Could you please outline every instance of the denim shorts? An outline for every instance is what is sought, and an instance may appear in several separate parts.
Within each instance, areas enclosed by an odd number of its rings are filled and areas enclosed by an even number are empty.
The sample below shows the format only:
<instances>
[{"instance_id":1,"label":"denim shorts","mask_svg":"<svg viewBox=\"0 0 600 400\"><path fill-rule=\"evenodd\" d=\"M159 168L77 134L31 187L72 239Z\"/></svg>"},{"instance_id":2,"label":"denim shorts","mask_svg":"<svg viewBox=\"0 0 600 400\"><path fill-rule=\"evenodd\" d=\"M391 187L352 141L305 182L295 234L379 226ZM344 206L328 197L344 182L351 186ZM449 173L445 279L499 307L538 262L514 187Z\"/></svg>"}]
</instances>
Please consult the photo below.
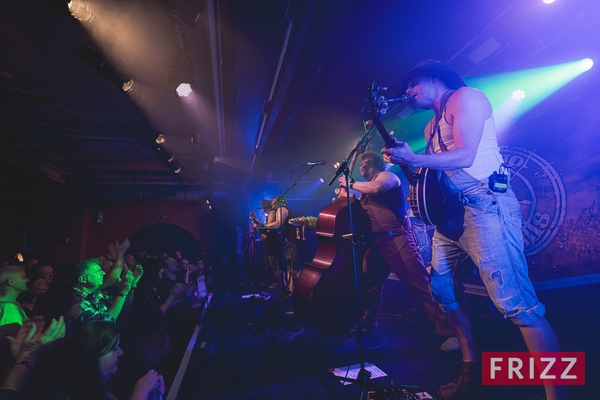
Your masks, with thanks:
<instances>
[{"instance_id":1,"label":"denim shorts","mask_svg":"<svg viewBox=\"0 0 600 400\"><path fill-rule=\"evenodd\" d=\"M530 325L545 314L545 306L539 302L528 274L528 269L523 249L520 206L510 187L506 193L499 193L489 190L487 182L477 180L463 170L456 170L443 177L442 190L447 199L446 208L446 216L441 224L436 227L432 243L432 267L430 284L433 297L437 300L443 311L448 312L459 308L459 301L463 296L462 280L468 272L469 266L478 268L480 276L494 305L505 318L509 318L518 326Z\"/></svg>"}]
</instances>

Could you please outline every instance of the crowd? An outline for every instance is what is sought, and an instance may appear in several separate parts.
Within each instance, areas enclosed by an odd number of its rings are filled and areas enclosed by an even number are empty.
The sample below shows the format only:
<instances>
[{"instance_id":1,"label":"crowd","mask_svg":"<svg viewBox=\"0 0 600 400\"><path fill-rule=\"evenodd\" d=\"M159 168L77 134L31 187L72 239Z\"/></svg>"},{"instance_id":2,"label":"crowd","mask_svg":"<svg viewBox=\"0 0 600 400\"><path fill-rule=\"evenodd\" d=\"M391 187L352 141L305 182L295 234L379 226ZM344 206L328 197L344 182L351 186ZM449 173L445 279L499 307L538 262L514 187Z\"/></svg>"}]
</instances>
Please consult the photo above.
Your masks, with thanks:
<instances>
[{"instance_id":1,"label":"crowd","mask_svg":"<svg viewBox=\"0 0 600 400\"><path fill-rule=\"evenodd\" d=\"M150 254L144 250L130 252L130 241L108 245L108 254L59 265L29 260L0 267L0 399L100 399L146 399L154 391L165 393L164 371L170 371L184 350L207 300L212 279L212 266L206 254L190 259L183 257L181 252Z\"/></svg>"}]
</instances>

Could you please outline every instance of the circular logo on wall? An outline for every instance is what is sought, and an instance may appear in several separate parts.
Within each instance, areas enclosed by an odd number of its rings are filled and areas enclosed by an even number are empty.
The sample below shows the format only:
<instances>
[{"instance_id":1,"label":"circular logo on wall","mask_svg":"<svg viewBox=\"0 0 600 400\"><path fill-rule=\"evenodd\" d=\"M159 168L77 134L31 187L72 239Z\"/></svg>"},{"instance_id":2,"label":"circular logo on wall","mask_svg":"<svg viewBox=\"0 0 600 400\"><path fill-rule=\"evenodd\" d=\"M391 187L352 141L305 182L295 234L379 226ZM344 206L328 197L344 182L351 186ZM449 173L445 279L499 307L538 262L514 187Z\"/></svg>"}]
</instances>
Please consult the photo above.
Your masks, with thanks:
<instances>
[{"instance_id":1,"label":"circular logo on wall","mask_svg":"<svg viewBox=\"0 0 600 400\"><path fill-rule=\"evenodd\" d=\"M542 251L554 238L563 222L566 212L566 194L564 186L556 170L545 160L534 152L526 149L514 147L501 147L505 162L510 168L511 173L510 184L521 206L521 211L523 218L522 227L525 255L530 256Z\"/></svg>"}]
</instances>

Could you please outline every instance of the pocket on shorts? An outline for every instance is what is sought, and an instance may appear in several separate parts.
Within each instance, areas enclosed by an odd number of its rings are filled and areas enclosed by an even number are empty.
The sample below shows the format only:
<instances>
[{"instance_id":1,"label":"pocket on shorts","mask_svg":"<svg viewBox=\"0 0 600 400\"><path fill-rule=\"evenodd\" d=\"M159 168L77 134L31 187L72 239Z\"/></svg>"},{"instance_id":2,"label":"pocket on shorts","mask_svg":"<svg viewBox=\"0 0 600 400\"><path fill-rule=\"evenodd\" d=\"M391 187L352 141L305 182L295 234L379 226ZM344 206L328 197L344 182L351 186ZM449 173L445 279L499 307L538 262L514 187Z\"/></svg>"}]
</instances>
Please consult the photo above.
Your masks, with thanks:
<instances>
[{"instance_id":1,"label":"pocket on shorts","mask_svg":"<svg viewBox=\"0 0 600 400\"><path fill-rule=\"evenodd\" d=\"M469 208L474 215L487 214L498 214L498 203L496 197L488 189L478 188L477 190L464 193L461 197L462 202L464 206Z\"/></svg>"}]
</instances>

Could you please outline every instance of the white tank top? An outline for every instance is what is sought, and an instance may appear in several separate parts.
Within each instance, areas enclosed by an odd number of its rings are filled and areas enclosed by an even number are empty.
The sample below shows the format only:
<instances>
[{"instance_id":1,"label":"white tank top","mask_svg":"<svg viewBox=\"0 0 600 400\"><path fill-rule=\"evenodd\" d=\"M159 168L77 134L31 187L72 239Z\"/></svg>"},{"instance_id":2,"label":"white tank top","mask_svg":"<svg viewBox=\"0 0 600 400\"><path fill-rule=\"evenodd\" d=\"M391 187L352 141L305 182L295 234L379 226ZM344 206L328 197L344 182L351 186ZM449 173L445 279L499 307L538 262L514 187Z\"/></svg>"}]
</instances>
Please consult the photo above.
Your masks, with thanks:
<instances>
[{"instance_id":1,"label":"white tank top","mask_svg":"<svg viewBox=\"0 0 600 400\"><path fill-rule=\"evenodd\" d=\"M485 121L482 135L473 164L464 170L477 180L486 180L494 171L498 171L500 166L504 162L497 142L496 131L493 112L490 117ZM454 149L455 145L453 133L453 126L446 122L445 107L439 123L442 141L448 150ZM437 132L434 132L430 150L433 154L442 152ZM430 120L425 129L428 135L432 132L435 121L435 116Z\"/></svg>"}]
</instances>

